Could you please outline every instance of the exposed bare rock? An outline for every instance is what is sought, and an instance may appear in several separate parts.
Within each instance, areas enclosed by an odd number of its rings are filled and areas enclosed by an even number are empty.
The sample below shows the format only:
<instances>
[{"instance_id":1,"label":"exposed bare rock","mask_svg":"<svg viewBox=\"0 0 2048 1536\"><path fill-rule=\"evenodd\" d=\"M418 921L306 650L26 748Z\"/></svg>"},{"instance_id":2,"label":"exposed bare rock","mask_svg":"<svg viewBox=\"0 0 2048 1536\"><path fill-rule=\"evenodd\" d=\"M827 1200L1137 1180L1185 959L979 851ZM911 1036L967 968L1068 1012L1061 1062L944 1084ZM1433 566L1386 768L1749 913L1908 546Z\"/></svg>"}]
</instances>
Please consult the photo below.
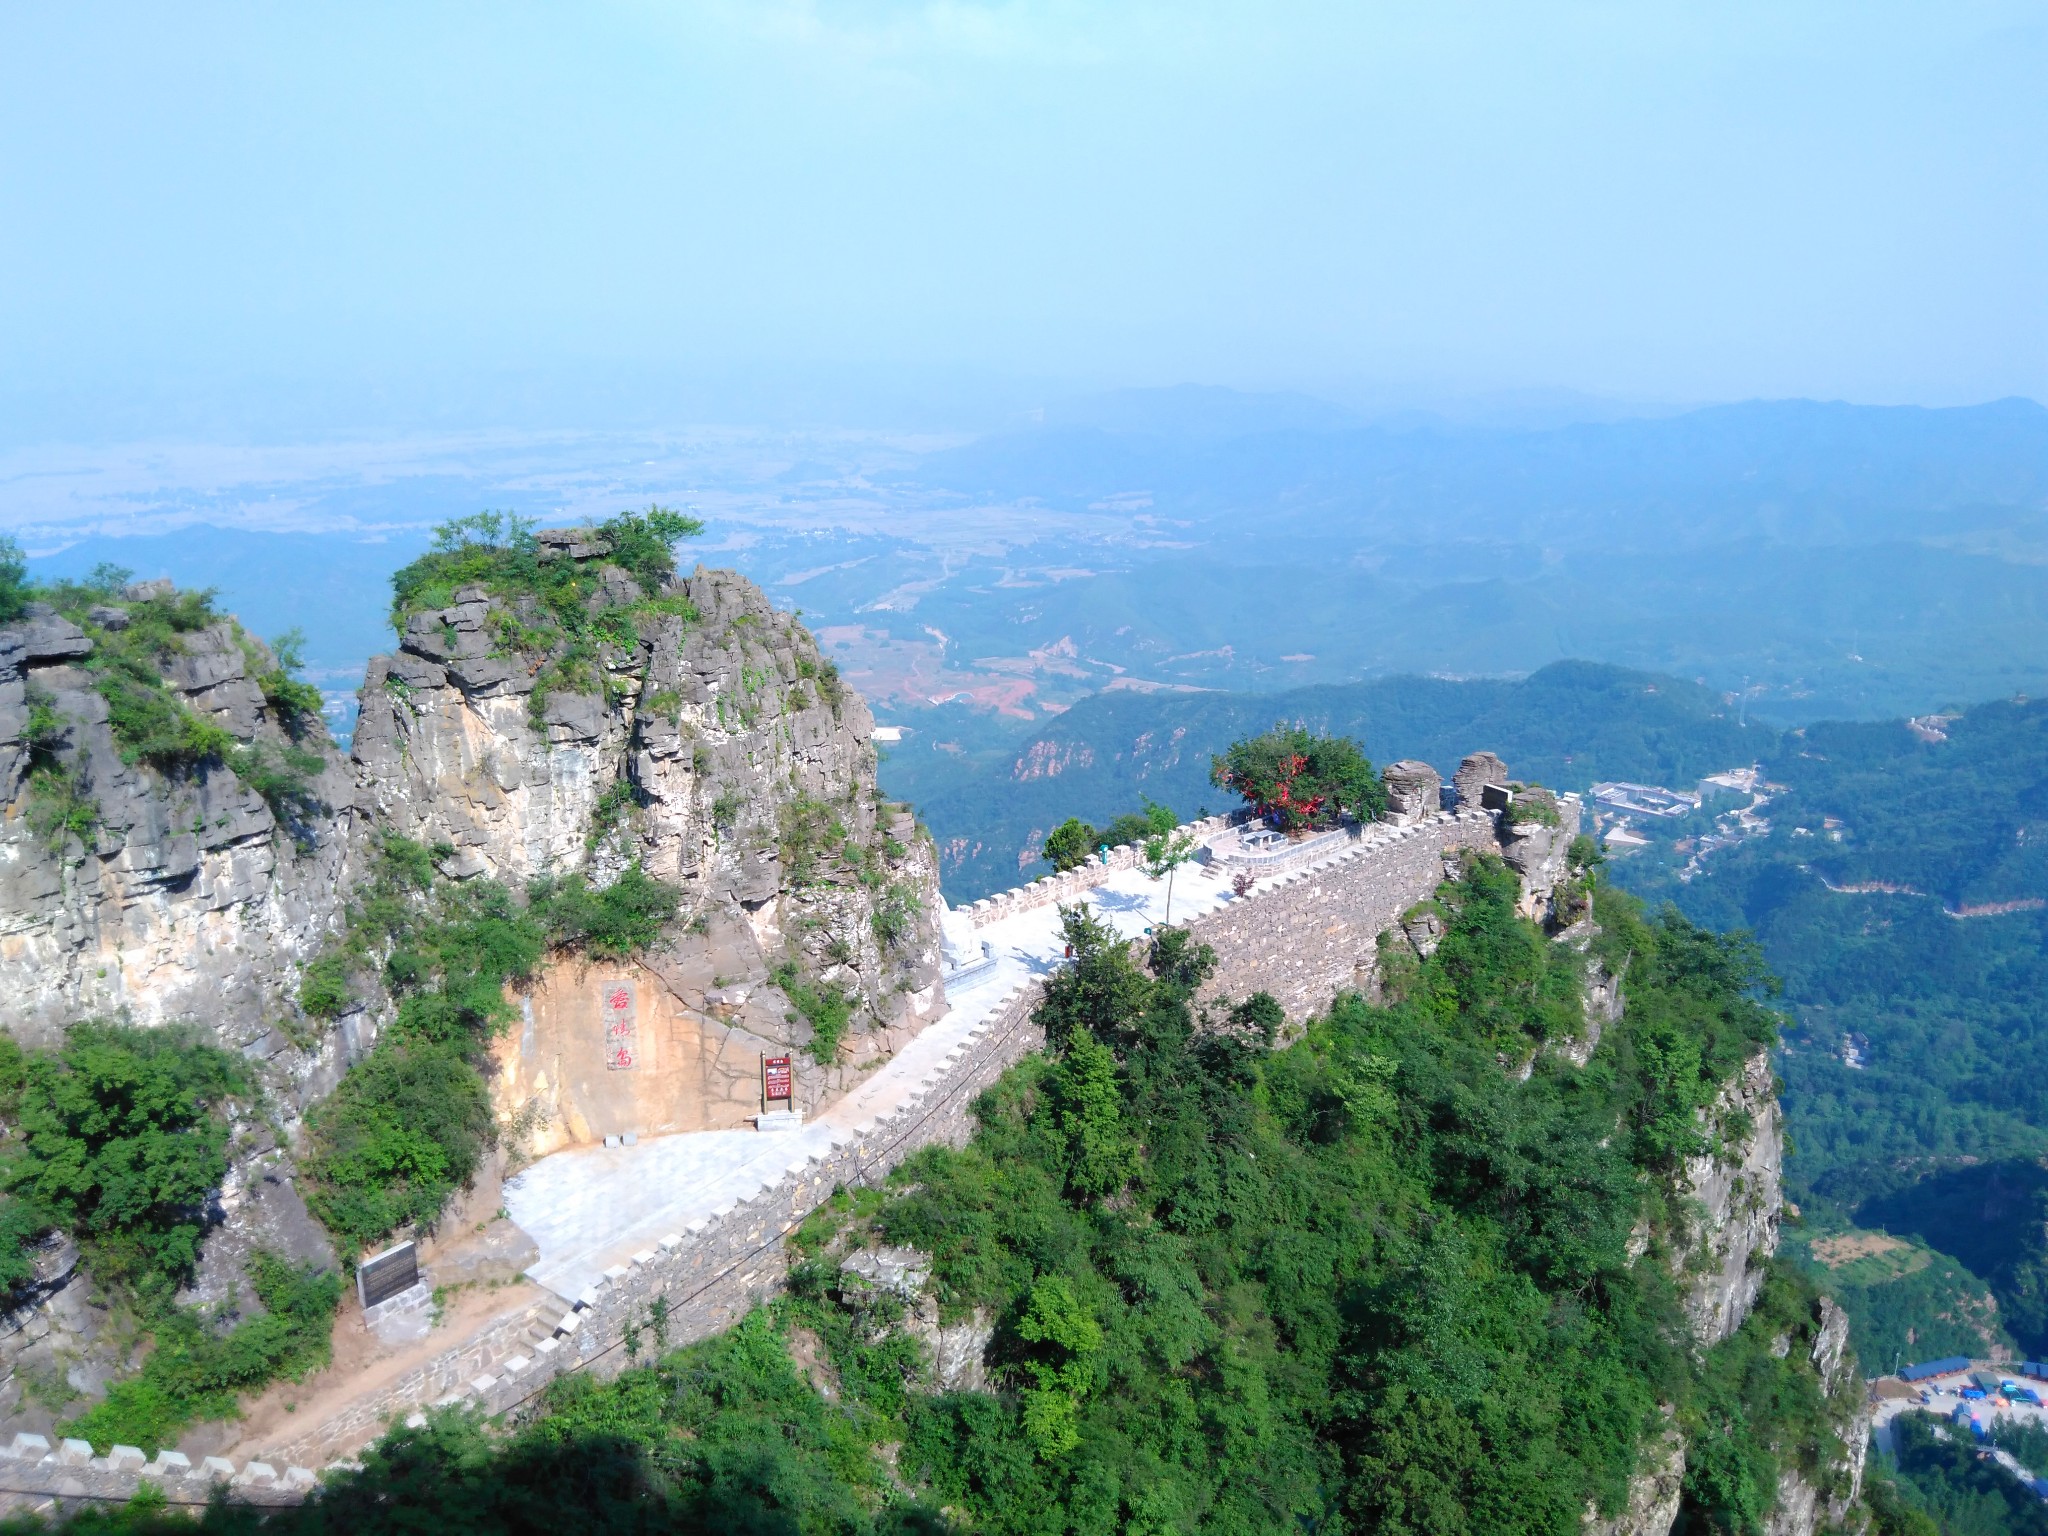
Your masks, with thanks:
<instances>
[{"instance_id":1,"label":"exposed bare rock","mask_svg":"<svg viewBox=\"0 0 2048 1536\"><path fill-rule=\"evenodd\" d=\"M842 1275L857 1284L876 1291L887 1292L906 1299L913 1299L921 1293L930 1277L931 1262L928 1256L914 1249L884 1246L858 1249L843 1259L839 1267Z\"/></svg>"},{"instance_id":2,"label":"exposed bare rock","mask_svg":"<svg viewBox=\"0 0 2048 1536\"><path fill-rule=\"evenodd\" d=\"M735 572L698 570L648 595L622 570L604 566L591 607L631 617L639 643L605 647L595 667L595 691L534 693L542 662L508 649L501 637L527 604L465 586L448 608L410 617L398 653L371 661L355 741L359 805L377 823L441 850L444 873L522 882L579 871L604 886L634 863L685 893L680 930L634 968L594 967L535 992L529 1034L571 1069L521 1060L517 1042L501 1052L500 1111L549 1118L531 1153L583 1136L574 1126L641 1113L581 1070L597 1063L598 989L622 981L647 1027L648 1067L688 1077L659 1128L640 1114L634 1132L726 1125L757 1109L760 1055L795 1054L805 1108L846 1089L865 1066L889 1055L940 1008L936 850L908 817L881 824L869 714L800 624ZM804 987L851 996L855 1012L841 1052L821 1065L811 1059L812 1024L773 979L792 963ZM602 561L604 539L588 530L550 530L540 541L548 558ZM563 1086L582 1075L588 1095Z\"/></svg>"},{"instance_id":3,"label":"exposed bare rock","mask_svg":"<svg viewBox=\"0 0 2048 1536\"><path fill-rule=\"evenodd\" d=\"M1419 823L1441 810L1441 776L1429 764L1413 760L1405 760L1388 766L1382 774L1389 801L1388 819L1399 824Z\"/></svg>"},{"instance_id":4,"label":"exposed bare rock","mask_svg":"<svg viewBox=\"0 0 2048 1536\"><path fill-rule=\"evenodd\" d=\"M930 1389L937 1392L985 1392L991 1389L985 1354L995 1335L993 1319L982 1308L952 1323L941 1323L936 1302L927 1296L921 1300L908 1323L908 1331L923 1342L930 1365L928 1380Z\"/></svg>"},{"instance_id":5,"label":"exposed bare rock","mask_svg":"<svg viewBox=\"0 0 2048 1536\"><path fill-rule=\"evenodd\" d=\"M1625 1005L1621 980L1612 974L1598 958L1588 954L1582 999L1583 1027L1578 1036L1554 1043L1555 1053L1581 1068L1589 1063L1606 1030L1621 1020ZM1559 935L1561 941L1569 936Z\"/></svg>"},{"instance_id":6,"label":"exposed bare rock","mask_svg":"<svg viewBox=\"0 0 2048 1536\"><path fill-rule=\"evenodd\" d=\"M1686 1441L1665 1408L1666 1423L1662 1431L1641 1447L1637 1472L1631 1480L1628 1500L1623 1509L1610 1518L1601 1519L1596 1508L1588 1508L1583 1527L1584 1536L1667 1536L1678 1516L1687 1461Z\"/></svg>"},{"instance_id":7,"label":"exposed bare rock","mask_svg":"<svg viewBox=\"0 0 2048 1536\"><path fill-rule=\"evenodd\" d=\"M1444 917L1440 909L1433 903L1426 903L1415 908L1403 916L1401 923L1403 932L1417 956L1424 959L1433 954L1441 942L1445 931Z\"/></svg>"},{"instance_id":8,"label":"exposed bare rock","mask_svg":"<svg viewBox=\"0 0 2048 1536\"><path fill-rule=\"evenodd\" d=\"M1509 782L1508 767L1495 753L1482 751L1466 756L1452 779L1459 807L1481 807L1483 803L1482 790L1489 785L1504 789Z\"/></svg>"},{"instance_id":9,"label":"exposed bare rock","mask_svg":"<svg viewBox=\"0 0 2048 1536\"><path fill-rule=\"evenodd\" d=\"M123 758L93 674L82 664L95 645L86 631L44 609L0 633L0 991L9 1030L24 1044L48 1044L79 1016L124 1014L143 1025L185 1019L201 1022L223 1045L271 1056L266 1019L281 1013L304 961L318 951L338 919L346 856L339 828L350 798L347 774L317 720L306 722L304 746L321 751L328 765L313 786L319 806L291 828L280 827L268 803L218 761L170 774ZM250 673L250 655L269 660L261 646L227 620L182 637L183 652L167 659L166 680L190 706L243 741L281 750L287 738ZM92 807L96 824L85 837L39 827L28 719L38 701L60 722L60 733L39 750Z\"/></svg>"},{"instance_id":10,"label":"exposed bare rock","mask_svg":"<svg viewBox=\"0 0 2048 1536\"><path fill-rule=\"evenodd\" d=\"M1522 877L1524 894L1521 905L1524 916L1547 919L1552 915L1555 895L1569 876L1568 854L1580 827L1580 807L1576 796L1559 797L1539 786L1513 786L1513 801L1498 820L1503 860Z\"/></svg>"},{"instance_id":11,"label":"exposed bare rock","mask_svg":"<svg viewBox=\"0 0 2048 1536\"><path fill-rule=\"evenodd\" d=\"M1707 1111L1708 1126L1729 1133L1727 1155L1706 1154L1686 1160L1677 1193L1693 1203L1687 1234L1673 1254L1687 1288L1686 1311L1698 1342L1707 1347L1731 1336L1749 1315L1764 1282L1762 1263L1777 1251L1782 1209L1782 1117L1768 1054L1759 1050Z\"/></svg>"},{"instance_id":12,"label":"exposed bare rock","mask_svg":"<svg viewBox=\"0 0 2048 1536\"><path fill-rule=\"evenodd\" d=\"M1780 1476L1776 1505L1764 1524L1765 1536L1816 1536L1819 1531L1842 1528L1858 1504L1868 1448L1870 1416L1869 1400L1849 1343L1849 1317L1831 1297L1820 1298L1819 1326L1810 1353L1829 1400L1842 1446L1840 1458L1821 1469L1818 1484L1794 1466Z\"/></svg>"}]
</instances>

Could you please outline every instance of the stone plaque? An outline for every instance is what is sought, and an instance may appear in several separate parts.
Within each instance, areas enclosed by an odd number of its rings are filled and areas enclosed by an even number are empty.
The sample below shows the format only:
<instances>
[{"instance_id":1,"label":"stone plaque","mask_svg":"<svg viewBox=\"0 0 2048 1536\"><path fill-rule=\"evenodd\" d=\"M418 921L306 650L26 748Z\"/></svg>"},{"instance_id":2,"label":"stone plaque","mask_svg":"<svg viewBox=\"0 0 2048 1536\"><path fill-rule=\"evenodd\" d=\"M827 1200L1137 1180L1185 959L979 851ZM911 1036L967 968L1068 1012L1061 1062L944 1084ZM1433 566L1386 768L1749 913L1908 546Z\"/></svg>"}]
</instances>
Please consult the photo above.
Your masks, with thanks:
<instances>
[{"instance_id":1,"label":"stone plaque","mask_svg":"<svg viewBox=\"0 0 2048 1536\"><path fill-rule=\"evenodd\" d=\"M637 1021L634 984L629 981L615 980L602 983L600 1001L604 1032L605 1062L609 1070L634 1070L638 1064Z\"/></svg>"},{"instance_id":2,"label":"stone plaque","mask_svg":"<svg viewBox=\"0 0 2048 1536\"><path fill-rule=\"evenodd\" d=\"M408 1242L366 1260L358 1268L359 1297L365 1310L409 1289L419 1281L416 1243Z\"/></svg>"}]
</instances>

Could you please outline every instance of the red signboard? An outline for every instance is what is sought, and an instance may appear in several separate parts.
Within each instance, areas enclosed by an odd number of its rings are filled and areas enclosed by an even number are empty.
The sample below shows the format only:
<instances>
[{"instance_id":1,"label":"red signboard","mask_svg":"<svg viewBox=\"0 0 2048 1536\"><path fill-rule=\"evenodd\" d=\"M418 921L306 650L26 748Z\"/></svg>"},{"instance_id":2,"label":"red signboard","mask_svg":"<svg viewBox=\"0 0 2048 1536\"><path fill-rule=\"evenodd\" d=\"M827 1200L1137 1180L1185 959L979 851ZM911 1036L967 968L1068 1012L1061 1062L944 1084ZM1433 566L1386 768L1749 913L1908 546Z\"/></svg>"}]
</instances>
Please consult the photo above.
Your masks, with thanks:
<instances>
[{"instance_id":1,"label":"red signboard","mask_svg":"<svg viewBox=\"0 0 2048 1536\"><path fill-rule=\"evenodd\" d=\"M768 1101L788 1101L792 1099L792 1058L788 1056L763 1058L764 1099Z\"/></svg>"}]
</instances>

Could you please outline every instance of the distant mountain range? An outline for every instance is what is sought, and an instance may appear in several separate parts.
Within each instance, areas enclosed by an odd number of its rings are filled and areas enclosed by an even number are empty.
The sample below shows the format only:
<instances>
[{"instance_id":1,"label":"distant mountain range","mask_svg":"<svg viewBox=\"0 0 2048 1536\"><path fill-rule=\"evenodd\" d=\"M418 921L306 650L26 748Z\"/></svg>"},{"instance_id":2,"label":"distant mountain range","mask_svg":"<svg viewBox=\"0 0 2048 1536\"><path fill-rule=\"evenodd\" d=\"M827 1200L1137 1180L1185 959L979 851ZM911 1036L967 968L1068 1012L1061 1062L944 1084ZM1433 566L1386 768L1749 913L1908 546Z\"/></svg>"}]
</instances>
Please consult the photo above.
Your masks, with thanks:
<instances>
[{"instance_id":1,"label":"distant mountain range","mask_svg":"<svg viewBox=\"0 0 2048 1536\"><path fill-rule=\"evenodd\" d=\"M927 451L915 440L817 432L479 443L346 457L270 455L194 455L189 484L145 453L108 482L18 475L27 504L92 514L96 532L35 563L38 575L74 574L101 559L210 586L265 634L298 623L328 680L345 680L389 640L379 625L387 572L418 551L431 521L481 507L515 508L559 523L656 499L694 504L712 523L707 562L736 565L806 617L883 717L974 746L1039 728L1056 712L1106 689L1274 691L1398 674L1517 675L1571 657L1702 680L1778 723L1913 714L1963 700L2048 691L2048 410L2023 399L1945 411L1772 401L1525 429L1423 422L1399 427L1312 397L1184 387L1049 402L1038 425ZM233 525L280 508L335 532L268 533ZM123 519L191 517L194 525L134 540L117 536Z\"/></svg>"}]
</instances>

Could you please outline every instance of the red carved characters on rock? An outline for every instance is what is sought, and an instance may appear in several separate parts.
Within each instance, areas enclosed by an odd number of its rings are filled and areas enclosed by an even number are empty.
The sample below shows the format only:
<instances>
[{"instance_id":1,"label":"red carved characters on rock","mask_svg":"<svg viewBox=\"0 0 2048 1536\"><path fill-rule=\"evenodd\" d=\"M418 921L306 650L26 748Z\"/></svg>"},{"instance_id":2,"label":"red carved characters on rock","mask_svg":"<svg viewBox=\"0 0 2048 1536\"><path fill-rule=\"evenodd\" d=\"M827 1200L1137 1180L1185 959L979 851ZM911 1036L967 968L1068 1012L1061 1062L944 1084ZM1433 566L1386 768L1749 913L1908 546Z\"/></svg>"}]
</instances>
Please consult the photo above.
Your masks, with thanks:
<instances>
[{"instance_id":1,"label":"red carved characters on rock","mask_svg":"<svg viewBox=\"0 0 2048 1536\"><path fill-rule=\"evenodd\" d=\"M633 1070L637 1064L637 1024L634 989L629 981L611 981L603 984L600 1001L604 1032L604 1051L607 1068L611 1070Z\"/></svg>"}]
</instances>

